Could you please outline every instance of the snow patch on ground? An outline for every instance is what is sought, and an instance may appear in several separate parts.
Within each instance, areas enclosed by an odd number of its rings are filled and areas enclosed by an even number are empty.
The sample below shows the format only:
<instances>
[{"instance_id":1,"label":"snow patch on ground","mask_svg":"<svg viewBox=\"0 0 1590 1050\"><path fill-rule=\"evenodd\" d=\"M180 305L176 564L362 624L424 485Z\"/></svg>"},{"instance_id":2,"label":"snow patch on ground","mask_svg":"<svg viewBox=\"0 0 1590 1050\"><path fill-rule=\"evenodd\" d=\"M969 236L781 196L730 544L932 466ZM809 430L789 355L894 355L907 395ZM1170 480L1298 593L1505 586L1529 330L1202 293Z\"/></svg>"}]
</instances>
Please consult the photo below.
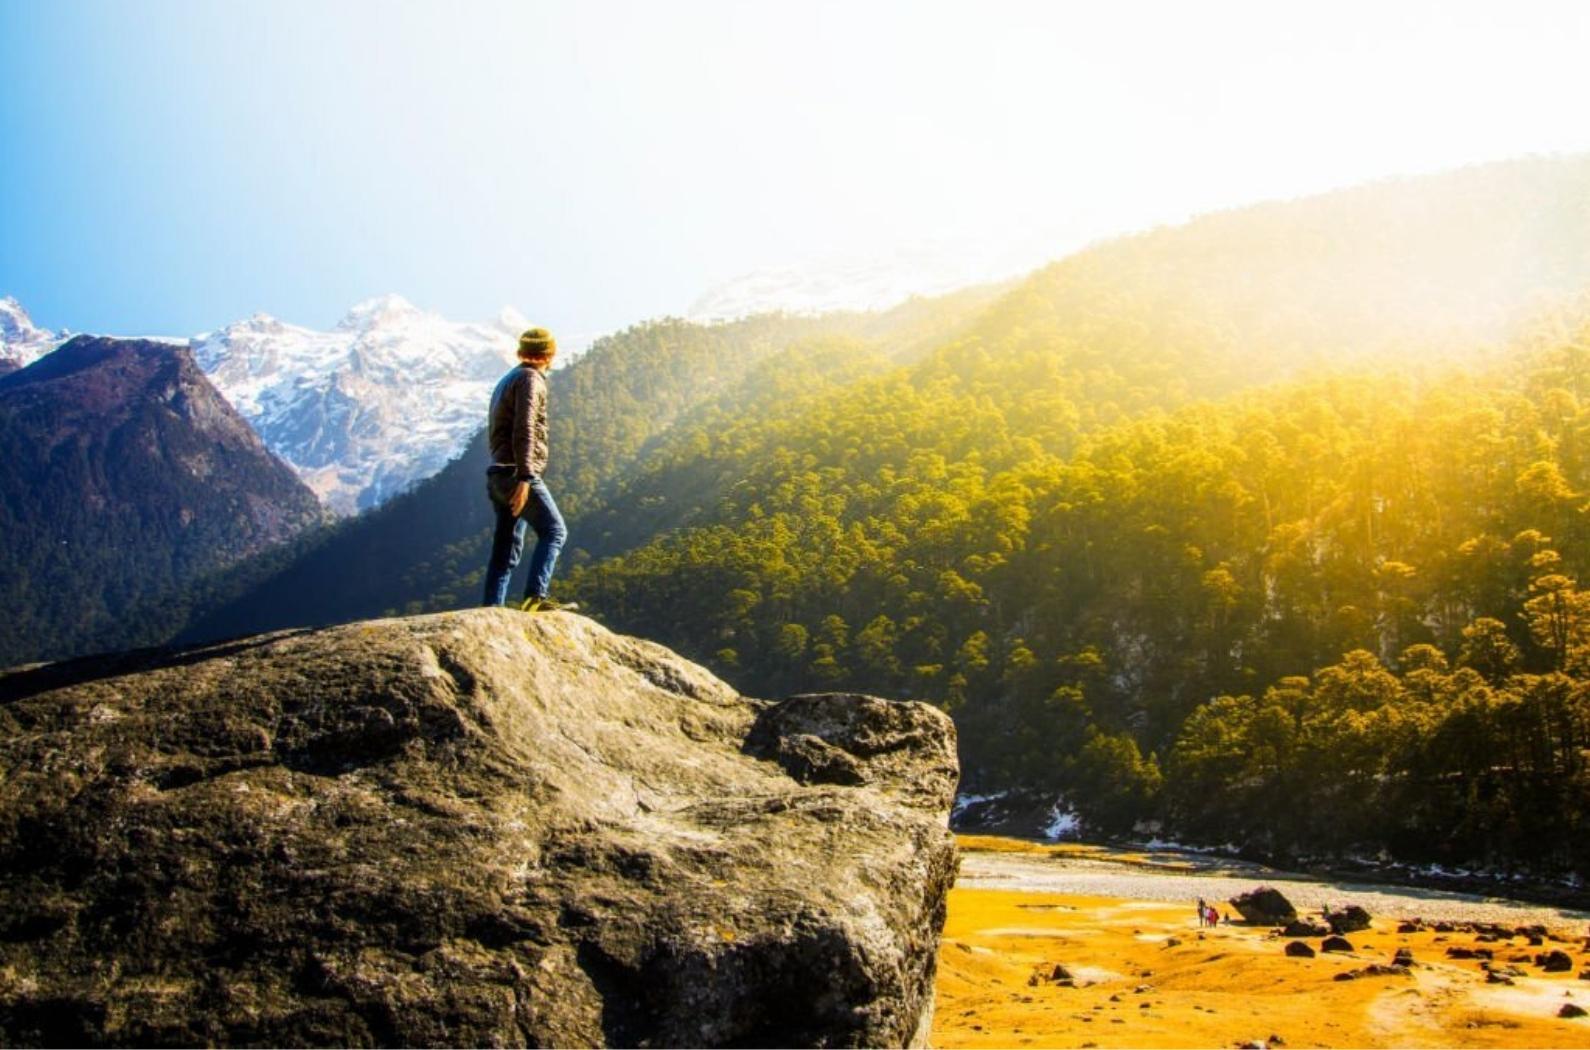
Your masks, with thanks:
<instances>
[{"instance_id":1,"label":"snow patch on ground","mask_svg":"<svg viewBox=\"0 0 1590 1050\"><path fill-rule=\"evenodd\" d=\"M951 821L956 820L973 807L1000 801L1008 797L1009 792L1002 791L989 794L981 794L963 793L957 795L952 806Z\"/></svg>"},{"instance_id":2,"label":"snow patch on ground","mask_svg":"<svg viewBox=\"0 0 1590 1050\"><path fill-rule=\"evenodd\" d=\"M1154 851L1172 851L1199 854L1237 855L1241 849L1239 845L1232 843L1214 846L1205 846L1191 845L1156 836L1137 845L1142 849Z\"/></svg>"},{"instance_id":3,"label":"snow patch on ground","mask_svg":"<svg viewBox=\"0 0 1590 1050\"><path fill-rule=\"evenodd\" d=\"M1050 811L1049 817L1043 831L1044 837L1050 841L1057 841L1080 838L1082 827L1081 818L1062 797L1056 800Z\"/></svg>"}]
</instances>

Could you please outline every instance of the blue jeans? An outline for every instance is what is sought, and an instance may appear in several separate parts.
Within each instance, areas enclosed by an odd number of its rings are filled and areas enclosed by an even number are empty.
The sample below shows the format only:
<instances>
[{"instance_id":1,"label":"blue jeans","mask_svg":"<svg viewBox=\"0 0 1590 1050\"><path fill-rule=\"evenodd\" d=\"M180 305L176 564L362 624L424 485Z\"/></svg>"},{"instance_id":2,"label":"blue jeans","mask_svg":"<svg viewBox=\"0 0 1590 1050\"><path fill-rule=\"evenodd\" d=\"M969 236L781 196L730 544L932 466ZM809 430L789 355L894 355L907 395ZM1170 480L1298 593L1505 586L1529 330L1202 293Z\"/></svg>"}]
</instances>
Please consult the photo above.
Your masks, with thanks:
<instances>
[{"instance_id":1,"label":"blue jeans","mask_svg":"<svg viewBox=\"0 0 1590 1050\"><path fill-rule=\"evenodd\" d=\"M520 515L511 514L508 504L517 481L512 472L488 473L487 489L496 513L496 522L491 553L485 577L483 604L487 606L501 606L505 603L511 576L521 557L527 525L535 530L537 541L531 556L525 598L547 596L557 558L567 537L567 529L549 490L540 478L530 479L529 499Z\"/></svg>"}]
</instances>

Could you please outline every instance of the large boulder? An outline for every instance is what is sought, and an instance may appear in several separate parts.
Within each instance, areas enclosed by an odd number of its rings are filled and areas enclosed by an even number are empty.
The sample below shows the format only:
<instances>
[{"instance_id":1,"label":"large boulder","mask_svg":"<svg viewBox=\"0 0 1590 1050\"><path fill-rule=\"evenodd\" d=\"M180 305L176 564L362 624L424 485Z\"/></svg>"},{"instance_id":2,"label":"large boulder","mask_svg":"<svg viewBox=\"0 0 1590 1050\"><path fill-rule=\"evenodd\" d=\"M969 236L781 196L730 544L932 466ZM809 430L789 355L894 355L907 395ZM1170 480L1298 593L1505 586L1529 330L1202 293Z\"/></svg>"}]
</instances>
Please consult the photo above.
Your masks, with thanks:
<instances>
[{"instance_id":1,"label":"large boulder","mask_svg":"<svg viewBox=\"0 0 1590 1050\"><path fill-rule=\"evenodd\" d=\"M1331 932L1339 935L1366 930L1371 927L1371 917L1365 909L1358 905L1349 905L1344 908L1328 910L1325 914Z\"/></svg>"},{"instance_id":2,"label":"large boulder","mask_svg":"<svg viewBox=\"0 0 1590 1050\"><path fill-rule=\"evenodd\" d=\"M929 1026L937 949L957 856L946 823L958 775L953 724L933 707L847 695L802 696L778 703L750 699L661 646L615 635L579 616L475 610L262 636L182 652L153 651L0 672L0 1044L891 1045L923 1043Z\"/></svg>"},{"instance_id":3,"label":"large boulder","mask_svg":"<svg viewBox=\"0 0 1590 1050\"><path fill-rule=\"evenodd\" d=\"M1570 972L1573 967L1573 960L1566 952L1559 950L1553 950L1548 952L1538 953L1534 958L1535 965L1539 966L1546 972Z\"/></svg>"},{"instance_id":4,"label":"large boulder","mask_svg":"<svg viewBox=\"0 0 1590 1050\"><path fill-rule=\"evenodd\" d=\"M1284 926L1298 919L1296 909L1281 892L1271 887L1263 886L1231 898L1230 902L1242 916L1245 922L1258 925Z\"/></svg>"}]
</instances>

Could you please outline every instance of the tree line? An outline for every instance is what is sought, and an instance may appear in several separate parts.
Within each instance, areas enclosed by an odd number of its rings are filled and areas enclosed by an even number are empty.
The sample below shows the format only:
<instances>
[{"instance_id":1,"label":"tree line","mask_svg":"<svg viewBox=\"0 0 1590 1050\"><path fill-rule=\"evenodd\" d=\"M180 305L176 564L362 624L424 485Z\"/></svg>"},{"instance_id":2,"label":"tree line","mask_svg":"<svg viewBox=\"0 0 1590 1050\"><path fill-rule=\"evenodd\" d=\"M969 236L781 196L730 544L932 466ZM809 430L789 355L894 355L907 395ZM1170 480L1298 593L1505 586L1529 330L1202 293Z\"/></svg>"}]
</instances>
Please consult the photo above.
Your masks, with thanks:
<instances>
[{"instance_id":1,"label":"tree line","mask_svg":"<svg viewBox=\"0 0 1590 1050\"><path fill-rule=\"evenodd\" d=\"M1062 791L1097 828L1119 831L1151 819L1208 842L1250 841L1274 852L1380 850L1449 862L1525 862L1565 870L1585 859L1572 831L1586 811L1587 669L1586 543L1589 328L1556 322L1496 364L1415 375L1370 371L1321 375L1160 408L1166 387L1139 379L1131 347L1089 346L1095 370L1047 350L952 344L916 363L834 386L813 379L774 408L675 436L608 514L645 516L689 492L684 524L629 552L581 566L571 577L576 595L618 628L654 636L757 690L853 689L932 700L956 716L971 784ZM1138 404L1112 423L1110 405Z\"/></svg>"}]
</instances>

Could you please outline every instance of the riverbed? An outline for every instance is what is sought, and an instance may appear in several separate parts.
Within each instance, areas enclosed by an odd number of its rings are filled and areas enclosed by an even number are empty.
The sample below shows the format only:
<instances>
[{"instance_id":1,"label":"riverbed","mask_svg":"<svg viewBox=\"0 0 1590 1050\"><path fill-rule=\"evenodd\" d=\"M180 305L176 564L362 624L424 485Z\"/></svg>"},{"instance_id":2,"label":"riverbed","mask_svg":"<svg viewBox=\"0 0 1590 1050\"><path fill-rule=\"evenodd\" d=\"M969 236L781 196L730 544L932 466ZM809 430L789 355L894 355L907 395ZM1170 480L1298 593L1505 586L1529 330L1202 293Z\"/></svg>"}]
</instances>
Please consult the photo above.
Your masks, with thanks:
<instances>
[{"instance_id":1,"label":"riverbed","mask_svg":"<svg viewBox=\"0 0 1590 1050\"><path fill-rule=\"evenodd\" d=\"M1428 921L1489 922L1517 925L1555 925L1590 929L1590 912L1544 906L1504 898L1413 887L1313 878L1252 863L1178 850L1130 850L1081 844L1028 848L1017 840L963 838L962 864L957 887L1128 898L1145 901L1188 902L1202 898L1229 912L1224 902L1259 885L1275 885L1301 911L1358 903L1372 915L1420 918ZM995 848L977 848L983 842Z\"/></svg>"},{"instance_id":2,"label":"riverbed","mask_svg":"<svg viewBox=\"0 0 1590 1050\"><path fill-rule=\"evenodd\" d=\"M1052 845L963 836L961 877L952 891L940 954L932 1045L940 1047L1590 1047L1590 1019L1559 1017L1564 1005L1590 1006L1590 946L1584 937L1590 914L1501 898L1307 877L1250 864L1175 851L1116 850L1082 845ZM1200 896L1226 911L1229 896L1261 885L1279 888L1305 917L1324 906L1361 905L1374 917L1371 929L1350 934L1348 950L1325 952L1322 938L1306 939L1313 956L1287 955L1287 939L1271 928L1234 924L1200 929L1192 905ZM1537 957L1548 950L1566 953L1574 963L1568 972L1547 972ZM1544 934L1476 931L1471 922L1547 928ZM1411 954L1411 965L1391 966L1399 950ZM1403 922L1416 918L1434 925L1404 931ZM1453 956L1488 951L1492 958Z\"/></svg>"}]
</instances>

